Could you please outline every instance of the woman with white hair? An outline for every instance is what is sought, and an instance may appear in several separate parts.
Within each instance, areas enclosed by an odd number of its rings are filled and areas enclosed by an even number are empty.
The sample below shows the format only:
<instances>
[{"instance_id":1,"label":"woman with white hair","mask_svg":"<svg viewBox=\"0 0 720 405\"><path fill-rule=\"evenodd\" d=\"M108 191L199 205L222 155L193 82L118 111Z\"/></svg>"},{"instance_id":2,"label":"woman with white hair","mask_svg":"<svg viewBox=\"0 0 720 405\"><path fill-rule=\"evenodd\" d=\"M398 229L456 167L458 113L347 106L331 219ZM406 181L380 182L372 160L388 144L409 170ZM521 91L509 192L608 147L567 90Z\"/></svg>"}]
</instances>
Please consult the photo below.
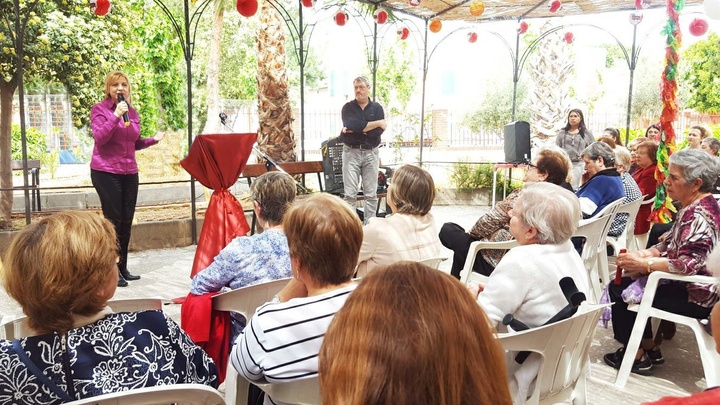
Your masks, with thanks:
<instances>
[{"instance_id":1,"label":"woman with white hair","mask_svg":"<svg viewBox=\"0 0 720 405\"><path fill-rule=\"evenodd\" d=\"M609 284L609 295L612 302L612 319L614 338L624 346L615 352L606 354L603 359L610 367L619 368L636 318L636 313L627 309L628 304L622 299L622 292L633 280L656 271L687 275L709 275L706 266L708 255L720 240L720 207L711 192L714 183L720 173L720 164L717 159L709 158L706 152L698 149L686 149L671 155L669 162L669 174L664 182L669 197L679 202L682 207L677 214L677 218L664 241L647 249L620 254L616 264L626 272L620 285ZM711 285L670 281L659 286L652 306L666 311L700 319L707 319L713 306L718 300L718 296ZM662 364L664 359L652 336L649 323L645 328L641 347L636 354L632 372L649 374L654 364Z\"/></svg>"},{"instance_id":2,"label":"woman with white hair","mask_svg":"<svg viewBox=\"0 0 720 405\"><path fill-rule=\"evenodd\" d=\"M563 277L571 277L580 291L588 293L588 279L583 263L569 239L577 228L582 215L578 200L571 192L551 183L541 182L524 187L510 212L510 231L520 245L510 250L499 263L478 295L478 301L493 325L499 325L507 313L532 328L542 325L564 308L568 303L558 284ZM508 364L512 392L517 399L524 399L541 363L536 355L528 359L521 367L509 359Z\"/></svg>"}]
</instances>

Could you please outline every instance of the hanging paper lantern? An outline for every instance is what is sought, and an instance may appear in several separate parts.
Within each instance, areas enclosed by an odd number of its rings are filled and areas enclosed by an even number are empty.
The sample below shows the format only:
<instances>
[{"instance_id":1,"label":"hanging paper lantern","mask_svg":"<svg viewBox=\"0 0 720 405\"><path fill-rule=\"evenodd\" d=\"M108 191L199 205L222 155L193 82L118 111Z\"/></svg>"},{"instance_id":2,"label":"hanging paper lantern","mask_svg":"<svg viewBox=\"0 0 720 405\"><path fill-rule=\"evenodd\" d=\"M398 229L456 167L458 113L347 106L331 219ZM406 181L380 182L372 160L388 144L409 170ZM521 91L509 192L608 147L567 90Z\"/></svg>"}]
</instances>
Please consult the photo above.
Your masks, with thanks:
<instances>
[{"instance_id":1,"label":"hanging paper lantern","mask_svg":"<svg viewBox=\"0 0 720 405\"><path fill-rule=\"evenodd\" d=\"M98 16L103 16L109 13L111 8L111 4L109 0L90 0L90 5L92 12Z\"/></svg>"},{"instance_id":2,"label":"hanging paper lantern","mask_svg":"<svg viewBox=\"0 0 720 405\"><path fill-rule=\"evenodd\" d=\"M629 17L629 21L631 24L632 25L638 25L643 19L643 14L641 13L631 13Z\"/></svg>"},{"instance_id":3,"label":"hanging paper lantern","mask_svg":"<svg viewBox=\"0 0 720 405\"><path fill-rule=\"evenodd\" d=\"M405 40L409 37L410 31L407 27L402 27L397 30L397 33L400 40Z\"/></svg>"},{"instance_id":4,"label":"hanging paper lantern","mask_svg":"<svg viewBox=\"0 0 720 405\"><path fill-rule=\"evenodd\" d=\"M339 11L334 15L334 19L337 25L340 26L344 26L346 23L349 17L347 13L343 11Z\"/></svg>"},{"instance_id":5,"label":"hanging paper lantern","mask_svg":"<svg viewBox=\"0 0 720 405\"><path fill-rule=\"evenodd\" d=\"M312 8L315 4L315 0L301 0L302 5L307 8Z\"/></svg>"},{"instance_id":6,"label":"hanging paper lantern","mask_svg":"<svg viewBox=\"0 0 720 405\"><path fill-rule=\"evenodd\" d=\"M703 5L706 16L711 19L716 20L720 20L720 0L704 0Z\"/></svg>"},{"instance_id":7,"label":"hanging paper lantern","mask_svg":"<svg viewBox=\"0 0 720 405\"><path fill-rule=\"evenodd\" d=\"M435 33L439 32L442 28L442 22L439 20L431 20L429 24L429 30L434 33Z\"/></svg>"},{"instance_id":8,"label":"hanging paper lantern","mask_svg":"<svg viewBox=\"0 0 720 405\"><path fill-rule=\"evenodd\" d=\"M478 38L478 34L475 32L469 32L468 35L468 42L470 43L474 43L476 42Z\"/></svg>"},{"instance_id":9,"label":"hanging paper lantern","mask_svg":"<svg viewBox=\"0 0 720 405\"><path fill-rule=\"evenodd\" d=\"M574 41L574 34L571 32L566 32L564 36L564 39L567 44L572 44Z\"/></svg>"},{"instance_id":10,"label":"hanging paper lantern","mask_svg":"<svg viewBox=\"0 0 720 405\"><path fill-rule=\"evenodd\" d=\"M469 8L471 16L477 16L475 17L482 15L485 9L485 4L481 1L474 1L474 2L470 4Z\"/></svg>"},{"instance_id":11,"label":"hanging paper lantern","mask_svg":"<svg viewBox=\"0 0 720 405\"><path fill-rule=\"evenodd\" d=\"M640 10L648 8L651 5L650 0L635 0L635 4L636 10Z\"/></svg>"},{"instance_id":12,"label":"hanging paper lantern","mask_svg":"<svg viewBox=\"0 0 720 405\"><path fill-rule=\"evenodd\" d=\"M560 0L553 0L550 4L550 12L553 13L557 12L562 6L562 4Z\"/></svg>"},{"instance_id":13,"label":"hanging paper lantern","mask_svg":"<svg viewBox=\"0 0 720 405\"><path fill-rule=\"evenodd\" d=\"M420 4L420 0L409 0L409 5L414 7L419 5Z\"/></svg>"},{"instance_id":14,"label":"hanging paper lantern","mask_svg":"<svg viewBox=\"0 0 720 405\"><path fill-rule=\"evenodd\" d=\"M255 15L258 9L258 0L237 0L236 5L237 10L239 14L245 17L251 17Z\"/></svg>"},{"instance_id":15,"label":"hanging paper lantern","mask_svg":"<svg viewBox=\"0 0 720 405\"><path fill-rule=\"evenodd\" d=\"M388 12L381 8L379 8L374 12L373 17L374 19L376 24L381 25L385 23L387 21L388 17Z\"/></svg>"},{"instance_id":16,"label":"hanging paper lantern","mask_svg":"<svg viewBox=\"0 0 720 405\"><path fill-rule=\"evenodd\" d=\"M519 34L523 34L527 31L529 26L527 22L523 21L519 22L518 31Z\"/></svg>"},{"instance_id":17,"label":"hanging paper lantern","mask_svg":"<svg viewBox=\"0 0 720 405\"><path fill-rule=\"evenodd\" d=\"M705 35L708 29L708 22L701 18L696 18L689 24L689 30L692 35L696 36L700 36Z\"/></svg>"}]
</instances>

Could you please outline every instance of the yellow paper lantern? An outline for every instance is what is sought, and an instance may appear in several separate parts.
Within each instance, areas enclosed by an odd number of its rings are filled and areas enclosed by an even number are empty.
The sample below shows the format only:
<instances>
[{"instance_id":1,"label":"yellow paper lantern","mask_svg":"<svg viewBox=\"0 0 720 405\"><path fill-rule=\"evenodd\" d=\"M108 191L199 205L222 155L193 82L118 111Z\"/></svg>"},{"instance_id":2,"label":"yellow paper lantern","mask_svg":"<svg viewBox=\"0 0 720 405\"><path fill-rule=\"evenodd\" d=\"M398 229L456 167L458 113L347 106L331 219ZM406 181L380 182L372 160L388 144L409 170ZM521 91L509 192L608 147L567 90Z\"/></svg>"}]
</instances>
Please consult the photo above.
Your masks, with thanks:
<instances>
[{"instance_id":1,"label":"yellow paper lantern","mask_svg":"<svg viewBox=\"0 0 720 405\"><path fill-rule=\"evenodd\" d=\"M442 28L442 24L440 20L432 20L429 24L429 30L434 33L435 33L439 32Z\"/></svg>"},{"instance_id":2,"label":"yellow paper lantern","mask_svg":"<svg viewBox=\"0 0 720 405\"><path fill-rule=\"evenodd\" d=\"M469 7L470 13L473 16L478 16L482 15L485 9L485 4L481 1L476 1L472 3L471 3Z\"/></svg>"}]
</instances>

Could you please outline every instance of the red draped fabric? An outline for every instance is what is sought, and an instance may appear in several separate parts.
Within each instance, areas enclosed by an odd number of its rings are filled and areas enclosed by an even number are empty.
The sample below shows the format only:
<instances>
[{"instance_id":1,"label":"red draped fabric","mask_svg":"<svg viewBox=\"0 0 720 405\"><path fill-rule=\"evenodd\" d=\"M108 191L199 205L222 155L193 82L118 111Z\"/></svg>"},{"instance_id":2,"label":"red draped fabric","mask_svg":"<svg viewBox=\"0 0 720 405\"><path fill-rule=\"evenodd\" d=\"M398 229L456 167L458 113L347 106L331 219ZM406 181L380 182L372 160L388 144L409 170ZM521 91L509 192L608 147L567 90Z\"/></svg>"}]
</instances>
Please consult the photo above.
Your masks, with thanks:
<instances>
[{"instance_id":1,"label":"red draped fabric","mask_svg":"<svg viewBox=\"0 0 720 405\"><path fill-rule=\"evenodd\" d=\"M191 278L200 271L208 267L215 257L233 238L247 234L249 227L241 205L228 190L238 179L245 167L257 137L256 133L228 133L224 134L208 134L198 135L193 142L187 157L180 162L181 166L204 186L213 190L206 212L203 226L200 235L191 273Z\"/></svg>"}]
</instances>

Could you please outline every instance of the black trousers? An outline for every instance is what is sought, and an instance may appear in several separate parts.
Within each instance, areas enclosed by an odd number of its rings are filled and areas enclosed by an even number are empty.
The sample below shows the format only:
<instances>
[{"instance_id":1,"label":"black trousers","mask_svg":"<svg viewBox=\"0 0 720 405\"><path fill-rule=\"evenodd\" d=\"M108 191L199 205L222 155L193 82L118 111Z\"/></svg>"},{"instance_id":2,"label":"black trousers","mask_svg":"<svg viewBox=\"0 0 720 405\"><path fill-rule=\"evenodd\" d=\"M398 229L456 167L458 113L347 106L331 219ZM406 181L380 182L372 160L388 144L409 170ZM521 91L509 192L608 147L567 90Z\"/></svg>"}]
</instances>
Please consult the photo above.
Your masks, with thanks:
<instances>
[{"instance_id":1,"label":"black trousers","mask_svg":"<svg viewBox=\"0 0 720 405\"><path fill-rule=\"evenodd\" d=\"M688 295L686 287L686 283L678 282L671 282L658 286L653 303L653 307L669 312L691 317L698 319L704 319L709 316L712 308L706 308L688 301ZM638 313L627 310L628 304L623 301L621 297L622 290L631 284L632 280L625 276L619 286L611 282L609 285L609 294L610 300L615 304L611 306L612 316L612 322L614 334L614 338L623 345L627 345ZM652 338L651 323L646 323L643 338L648 339Z\"/></svg>"},{"instance_id":2,"label":"black trousers","mask_svg":"<svg viewBox=\"0 0 720 405\"><path fill-rule=\"evenodd\" d=\"M138 174L121 175L91 169L91 180L100 200L104 217L114 225L116 231L119 251L119 269L123 271L127 270L127 257L133 219L137 200L139 179Z\"/></svg>"},{"instance_id":3,"label":"black trousers","mask_svg":"<svg viewBox=\"0 0 720 405\"><path fill-rule=\"evenodd\" d=\"M454 223L444 223L439 234L439 238L442 244L449 249L453 250L453 260L451 268L451 275L458 279L463 268L469 251L470 244L474 241L465 231L462 227ZM494 269L482 256L478 251L473 267L473 271L489 276Z\"/></svg>"},{"instance_id":4,"label":"black trousers","mask_svg":"<svg viewBox=\"0 0 720 405\"><path fill-rule=\"evenodd\" d=\"M659 237L666 232L669 231L673 224L674 223L660 224L662 223L657 223L652 225L648 236L648 240L645 248L649 248L659 243Z\"/></svg>"}]
</instances>

